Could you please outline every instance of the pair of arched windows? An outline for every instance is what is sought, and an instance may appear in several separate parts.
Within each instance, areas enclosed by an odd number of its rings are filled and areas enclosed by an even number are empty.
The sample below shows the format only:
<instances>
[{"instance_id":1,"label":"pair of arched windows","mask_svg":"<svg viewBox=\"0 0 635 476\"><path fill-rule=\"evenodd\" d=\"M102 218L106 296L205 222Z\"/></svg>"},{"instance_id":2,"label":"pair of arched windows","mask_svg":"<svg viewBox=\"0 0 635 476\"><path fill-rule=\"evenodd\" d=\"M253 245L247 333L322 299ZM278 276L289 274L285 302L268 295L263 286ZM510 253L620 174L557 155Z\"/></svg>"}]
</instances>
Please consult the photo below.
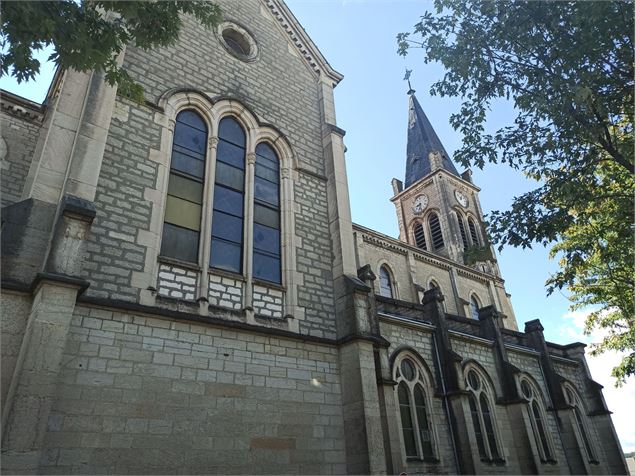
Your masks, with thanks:
<instances>
[{"instance_id":1,"label":"pair of arched windows","mask_svg":"<svg viewBox=\"0 0 635 476\"><path fill-rule=\"evenodd\" d=\"M548 431L546 416L544 409L544 404L537 387L527 377L522 377L519 382L522 396L527 400L527 408L532 434L541 459L544 462L554 460L554 454Z\"/></svg>"},{"instance_id":2,"label":"pair of arched windows","mask_svg":"<svg viewBox=\"0 0 635 476\"><path fill-rule=\"evenodd\" d=\"M470 413L475 437L480 458L484 461L502 461L501 452L499 440L497 435L496 422L493 405L494 399L494 392L485 376L474 365L466 368L465 374L466 388L468 392L468 400Z\"/></svg>"},{"instance_id":3,"label":"pair of arched windows","mask_svg":"<svg viewBox=\"0 0 635 476\"><path fill-rule=\"evenodd\" d=\"M427 217L427 221L431 246L431 251L438 251L444 247L444 240L441 226L439 218L435 212L431 212ZM413 227L413 235L416 246L421 249L428 250L428 247L426 237L426 233L422 222L416 222Z\"/></svg>"},{"instance_id":4,"label":"pair of arched windows","mask_svg":"<svg viewBox=\"0 0 635 476\"><path fill-rule=\"evenodd\" d=\"M475 220L471 217L467 217L467 220L469 232L469 237L466 231L465 222L465 218L461 212L456 211L456 216L458 224L460 234L461 238L461 242L464 250L466 250L471 246L477 247L481 246L477 230Z\"/></svg>"},{"instance_id":5,"label":"pair of arched windows","mask_svg":"<svg viewBox=\"0 0 635 476\"><path fill-rule=\"evenodd\" d=\"M405 454L407 458L435 459L435 440L432 425L430 391L429 379L420 363L410 353L404 352L396 359L393 368L393 378L397 383L396 390Z\"/></svg>"},{"instance_id":6,"label":"pair of arched windows","mask_svg":"<svg viewBox=\"0 0 635 476\"><path fill-rule=\"evenodd\" d=\"M255 151L255 167L253 178L246 175L246 136L243 128L237 120L229 116L220 120L218 128L218 143L213 171L207 154L208 128L202 117L197 112L188 109L180 112L176 118L172 150L170 173L160 255L198 264L204 247L209 246L209 267L239 273L243 273L245 224L246 210L253 210L248 217L253 227L253 277L276 283L281 283L280 210L280 186L279 161L277 155L271 146L264 142L257 144ZM204 201L212 199L211 220L203 216ZM246 190L251 190L253 198L253 209L245 202ZM206 230L206 223L212 223Z\"/></svg>"}]
</instances>

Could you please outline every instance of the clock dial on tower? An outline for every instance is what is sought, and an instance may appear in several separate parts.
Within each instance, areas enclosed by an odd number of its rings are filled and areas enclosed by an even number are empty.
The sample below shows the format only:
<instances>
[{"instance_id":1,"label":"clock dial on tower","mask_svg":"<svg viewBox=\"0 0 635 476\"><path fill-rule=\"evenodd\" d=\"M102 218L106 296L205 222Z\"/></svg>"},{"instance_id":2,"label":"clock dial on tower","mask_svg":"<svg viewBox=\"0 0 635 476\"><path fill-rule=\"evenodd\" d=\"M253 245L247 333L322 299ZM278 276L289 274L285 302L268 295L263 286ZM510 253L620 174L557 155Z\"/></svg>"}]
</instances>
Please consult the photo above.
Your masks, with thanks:
<instances>
[{"instance_id":1,"label":"clock dial on tower","mask_svg":"<svg viewBox=\"0 0 635 476\"><path fill-rule=\"evenodd\" d=\"M466 207L468 206L468 198L466 194L465 194L461 191L457 189L454 193L457 201L461 206Z\"/></svg>"},{"instance_id":2,"label":"clock dial on tower","mask_svg":"<svg viewBox=\"0 0 635 476\"><path fill-rule=\"evenodd\" d=\"M412 209L414 213L418 214L423 212L427 206L429 201L427 195L423 194L418 196L414 199L412 206Z\"/></svg>"}]
</instances>

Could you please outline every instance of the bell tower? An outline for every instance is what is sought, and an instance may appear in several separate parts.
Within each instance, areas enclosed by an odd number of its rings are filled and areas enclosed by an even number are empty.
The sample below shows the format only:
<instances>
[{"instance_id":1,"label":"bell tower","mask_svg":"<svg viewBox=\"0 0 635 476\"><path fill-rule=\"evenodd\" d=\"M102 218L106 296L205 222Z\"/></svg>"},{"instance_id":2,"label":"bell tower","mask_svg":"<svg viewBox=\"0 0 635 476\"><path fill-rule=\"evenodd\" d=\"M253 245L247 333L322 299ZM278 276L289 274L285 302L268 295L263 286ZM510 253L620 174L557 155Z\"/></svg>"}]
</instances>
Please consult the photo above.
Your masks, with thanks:
<instances>
[{"instance_id":1,"label":"bell tower","mask_svg":"<svg viewBox=\"0 0 635 476\"><path fill-rule=\"evenodd\" d=\"M392 180L394 196L391 200L396 208L400 232L399 239L411 245L462 264L473 266L484 272L499 275L494 252L487 238L483 224L483 215L478 196L480 189L473 184L469 170L459 174L418 101L413 90L409 90L408 134L405 183L397 179Z\"/></svg>"}]
</instances>

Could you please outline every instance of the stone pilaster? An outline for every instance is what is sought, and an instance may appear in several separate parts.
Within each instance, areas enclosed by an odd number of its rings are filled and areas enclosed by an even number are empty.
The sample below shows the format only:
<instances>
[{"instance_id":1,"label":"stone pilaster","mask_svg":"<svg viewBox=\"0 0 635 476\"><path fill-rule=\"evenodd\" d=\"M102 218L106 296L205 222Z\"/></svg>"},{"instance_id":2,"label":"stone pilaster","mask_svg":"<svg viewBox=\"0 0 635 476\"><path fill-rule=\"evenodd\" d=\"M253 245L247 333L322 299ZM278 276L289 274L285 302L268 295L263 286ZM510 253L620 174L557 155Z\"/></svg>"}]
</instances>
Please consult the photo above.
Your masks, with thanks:
<instances>
[{"instance_id":1,"label":"stone pilaster","mask_svg":"<svg viewBox=\"0 0 635 476\"><path fill-rule=\"evenodd\" d=\"M23 340L3 411L2 420L3 427L2 444L2 471L6 473L21 472L32 473L36 472L61 367L63 354L78 292L82 292L88 285L86 281L52 274L39 274L36 280L33 301Z\"/></svg>"}]
</instances>

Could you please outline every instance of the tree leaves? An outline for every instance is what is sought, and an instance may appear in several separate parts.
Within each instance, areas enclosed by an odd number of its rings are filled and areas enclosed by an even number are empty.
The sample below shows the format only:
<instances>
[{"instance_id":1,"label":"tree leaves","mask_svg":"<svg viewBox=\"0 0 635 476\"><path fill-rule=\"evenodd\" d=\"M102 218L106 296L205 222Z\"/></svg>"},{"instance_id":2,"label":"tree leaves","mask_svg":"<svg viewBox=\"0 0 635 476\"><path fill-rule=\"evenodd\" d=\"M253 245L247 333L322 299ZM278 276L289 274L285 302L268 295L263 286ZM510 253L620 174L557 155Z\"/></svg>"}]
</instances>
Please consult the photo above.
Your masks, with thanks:
<instances>
[{"instance_id":1,"label":"tree leaves","mask_svg":"<svg viewBox=\"0 0 635 476\"><path fill-rule=\"evenodd\" d=\"M552 255L559 258L560 270L547 283L548 292L567 287L571 295L572 307L593 306L598 309L589 316L586 330L602 329L609 334L592 351L635 349L633 221L634 166L633 129L633 0L597 2L435 0L436 14L426 11L411 33L398 34L398 52L404 55L420 47L425 62L440 61L447 70L443 78L430 87L433 95L460 97L463 101L459 112L451 117L451 125L463 134L463 143L454 158L465 166L484 167L486 163L506 163L539 182L539 187L515 199L510 209L489 214L489 233L499 246L531 247L535 243L552 246ZM486 132L487 114L492 103L503 98L511 100L517 114L513 122L493 133ZM635 353L631 353L613 373L620 383L635 372Z\"/></svg>"},{"instance_id":2,"label":"tree leaves","mask_svg":"<svg viewBox=\"0 0 635 476\"><path fill-rule=\"evenodd\" d=\"M221 19L220 7L207 1L84 1L80 3L70 0L59 1L3 2L2 17L0 68L2 75L11 74L20 82L33 79L40 69L40 62L33 57L33 52L53 44L55 51L49 58L63 68L72 68L79 71L99 70L104 72L109 85L118 85L120 93L139 101L143 100L143 91L140 85L134 82L128 73L117 64L116 58L125 45L133 41L138 48L149 49L172 44L177 40L182 23L181 14L191 14L207 28L215 26Z\"/></svg>"}]
</instances>

